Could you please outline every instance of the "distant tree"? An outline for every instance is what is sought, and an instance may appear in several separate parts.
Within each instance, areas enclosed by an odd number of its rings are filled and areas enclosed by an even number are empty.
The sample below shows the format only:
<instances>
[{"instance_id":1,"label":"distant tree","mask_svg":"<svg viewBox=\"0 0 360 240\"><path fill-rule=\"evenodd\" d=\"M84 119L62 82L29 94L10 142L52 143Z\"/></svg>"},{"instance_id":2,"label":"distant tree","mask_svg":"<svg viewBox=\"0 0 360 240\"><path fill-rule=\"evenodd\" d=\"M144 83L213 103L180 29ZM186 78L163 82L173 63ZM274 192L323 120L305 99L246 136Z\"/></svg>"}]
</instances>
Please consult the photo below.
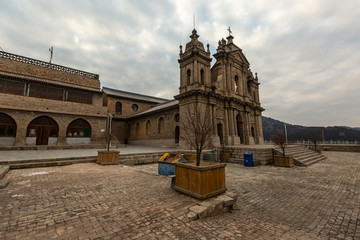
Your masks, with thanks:
<instances>
[{"instance_id":1,"label":"distant tree","mask_svg":"<svg viewBox=\"0 0 360 240\"><path fill-rule=\"evenodd\" d=\"M286 139L285 134L281 132L277 132L273 138L273 142L277 145L282 149L282 153L284 157L285 155L285 149L287 144L286 143Z\"/></svg>"},{"instance_id":2,"label":"distant tree","mask_svg":"<svg viewBox=\"0 0 360 240\"><path fill-rule=\"evenodd\" d=\"M200 166L200 160L202 151L206 145L209 141L213 131L212 119L208 110L204 105L198 106L198 103L193 105L184 107L184 111L180 117L181 129L182 132L181 137L192 147L196 150L196 166Z\"/></svg>"},{"instance_id":3,"label":"distant tree","mask_svg":"<svg viewBox=\"0 0 360 240\"><path fill-rule=\"evenodd\" d=\"M309 139L312 143L314 146L314 150L317 150L317 146L318 144L321 140L321 136L320 136L316 134L312 134L309 138Z\"/></svg>"}]
</instances>

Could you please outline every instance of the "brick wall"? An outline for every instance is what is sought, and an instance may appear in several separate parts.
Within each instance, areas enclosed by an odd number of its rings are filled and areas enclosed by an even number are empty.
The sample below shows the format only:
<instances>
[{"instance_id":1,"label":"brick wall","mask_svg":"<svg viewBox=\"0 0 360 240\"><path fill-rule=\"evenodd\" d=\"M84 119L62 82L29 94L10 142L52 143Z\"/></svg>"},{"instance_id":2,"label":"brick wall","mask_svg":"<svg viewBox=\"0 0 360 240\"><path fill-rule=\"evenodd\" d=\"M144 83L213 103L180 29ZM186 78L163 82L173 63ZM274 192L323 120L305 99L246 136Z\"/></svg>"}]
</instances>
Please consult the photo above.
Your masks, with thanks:
<instances>
[{"instance_id":1,"label":"brick wall","mask_svg":"<svg viewBox=\"0 0 360 240\"><path fill-rule=\"evenodd\" d=\"M57 145L66 145L66 133L68 125L74 120L80 118L84 119L90 123L91 127L91 143L96 144L105 143L105 137L101 130L106 128L106 117L96 116L86 116L79 114L70 114L52 113L32 111L20 110L16 110L0 109L0 112L4 113L10 116L15 120L17 127L15 146L19 146L26 145L26 140L27 128L30 122L34 119L40 116L47 116L52 118L58 124L59 130L58 136Z\"/></svg>"},{"instance_id":2,"label":"brick wall","mask_svg":"<svg viewBox=\"0 0 360 240\"><path fill-rule=\"evenodd\" d=\"M228 160L228 162L241 163L243 163L244 159L244 153L252 153L253 155L253 160L255 165L260 165L258 164L265 165L273 162L272 148L271 147L267 148L261 148L241 147L225 147L221 149L221 154L231 154L231 156Z\"/></svg>"},{"instance_id":3,"label":"brick wall","mask_svg":"<svg viewBox=\"0 0 360 240\"><path fill-rule=\"evenodd\" d=\"M49 83L50 82L57 84L66 83L68 84L81 86L98 90L100 89L100 82L98 78L96 79L90 78L83 76L53 69L48 68L46 67L38 66L31 64L3 58L0 57L0 70L7 72L28 76L37 77L42 79L46 79Z\"/></svg>"},{"instance_id":4,"label":"brick wall","mask_svg":"<svg viewBox=\"0 0 360 240\"><path fill-rule=\"evenodd\" d=\"M140 101L125 99L119 98L115 98L111 96L107 96L107 106L109 110L109 114L110 113L115 115L115 117L120 117L124 118L133 116L134 115L144 111L151 108L153 106L157 104L155 103L148 103ZM115 110L115 106L117 101L121 102L122 106L122 113L120 114L115 114ZM130 107L134 104L138 104L138 109L137 111L133 111Z\"/></svg>"}]
</instances>

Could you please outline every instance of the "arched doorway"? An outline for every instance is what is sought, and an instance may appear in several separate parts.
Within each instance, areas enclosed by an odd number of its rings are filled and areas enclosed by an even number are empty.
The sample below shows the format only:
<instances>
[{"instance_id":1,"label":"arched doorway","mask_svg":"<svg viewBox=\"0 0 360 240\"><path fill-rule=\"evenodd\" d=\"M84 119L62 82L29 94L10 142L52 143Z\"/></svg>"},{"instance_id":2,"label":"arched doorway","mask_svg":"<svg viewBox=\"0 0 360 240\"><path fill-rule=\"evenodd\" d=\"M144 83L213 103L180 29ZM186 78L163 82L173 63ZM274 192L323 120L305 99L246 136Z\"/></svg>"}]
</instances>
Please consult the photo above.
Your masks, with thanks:
<instances>
[{"instance_id":1,"label":"arched doorway","mask_svg":"<svg viewBox=\"0 0 360 240\"><path fill-rule=\"evenodd\" d=\"M180 130L179 126L176 126L175 129L175 143L179 143L180 131Z\"/></svg>"},{"instance_id":2,"label":"arched doorway","mask_svg":"<svg viewBox=\"0 0 360 240\"><path fill-rule=\"evenodd\" d=\"M240 114L238 114L236 118L237 124L237 133L240 138L241 143L243 144L244 142L244 123Z\"/></svg>"},{"instance_id":3,"label":"arched doorway","mask_svg":"<svg viewBox=\"0 0 360 240\"><path fill-rule=\"evenodd\" d=\"M27 130L27 144L35 145L53 145L57 144L58 132L59 130L58 125L55 120L49 117L45 116L41 116L41 117L36 118L29 123Z\"/></svg>"},{"instance_id":4,"label":"arched doorway","mask_svg":"<svg viewBox=\"0 0 360 240\"><path fill-rule=\"evenodd\" d=\"M71 144L69 145L76 144L90 144L91 142L91 127L89 123L86 120L82 119L76 119L71 122L68 126L66 136L67 136L66 140L66 144Z\"/></svg>"},{"instance_id":5,"label":"arched doorway","mask_svg":"<svg viewBox=\"0 0 360 240\"><path fill-rule=\"evenodd\" d=\"M0 145L5 146L10 146L15 144L16 130L16 123L14 119L8 115L3 113L0 113Z\"/></svg>"},{"instance_id":6,"label":"arched doorway","mask_svg":"<svg viewBox=\"0 0 360 240\"><path fill-rule=\"evenodd\" d=\"M218 123L217 125L217 129L218 135L220 139L220 144L223 144L223 128L221 123Z\"/></svg>"}]
</instances>

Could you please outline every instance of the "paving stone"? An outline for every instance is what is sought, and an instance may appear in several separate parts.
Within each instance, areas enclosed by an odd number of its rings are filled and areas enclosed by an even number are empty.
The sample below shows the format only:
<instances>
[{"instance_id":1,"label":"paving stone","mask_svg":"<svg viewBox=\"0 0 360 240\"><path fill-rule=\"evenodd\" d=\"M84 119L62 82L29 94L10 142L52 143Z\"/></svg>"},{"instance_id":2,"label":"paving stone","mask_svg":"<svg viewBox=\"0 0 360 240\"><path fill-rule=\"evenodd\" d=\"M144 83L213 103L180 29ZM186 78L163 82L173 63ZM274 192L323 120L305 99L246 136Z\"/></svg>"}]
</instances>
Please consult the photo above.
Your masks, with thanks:
<instances>
[{"instance_id":1,"label":"paving stone","mask_svg":"<svg viewBox=\"0 0 360 240\"><path fill-rule=\"evenodd\" d=\"M226 207L228 207L234 204L235 203L234 199L226 195L221 195L217 197L216 198L217 201L221 201L223 202L223 206Z\"/></svg>"},{"instance_id":2,"label":"paving stone","mask_svg":"<svg viewBox=\"0 0 360 240\"><path fill-rule=\"evenodd\" d=\"M203 218L207 216L207 212L208 208L204 206L196 205L194 206L189 208L189 210L195 213L196 213L199 218Z\"/></svg>"},{"instance_id":3,"label":"paving stone","mask_svg":"<svg viewBox=\"0 0 360 240\"><path fill-rule=\"evenodd\" d=\"M205 207L204 201L199 201L170 189L170 178L156 175L156 167L146 173L142 170L151 169L151 165L129 167L120 165L102 166L90 163L56 167L10 170L3 179L12 182L4 189L0 190L0 239L168 239L336 239L340 237L347 239L359 239L360 235L358 220L360 212L360 153L325 152L328 159L308 167L278 168L271 166L263 166L248 168L238 164L228 163L226 167L226 184L229 191L238 195L237 201L233 206L234 211L216 216L192 220L188 218L189 208L196 205ZM223 205L218 204L219 210L224 211Z\"/></svg>"},{"instance_id":4,"label":"paving stone","mask_svg":"<svg viewBox=\"0 0 360 240\"><path fill-rule=\"evenodd\" d=\"M0 189L3 189L7 187L10 181L8 180L3 179L1 180L0 181Z\"/></svg>"}]
</instances>

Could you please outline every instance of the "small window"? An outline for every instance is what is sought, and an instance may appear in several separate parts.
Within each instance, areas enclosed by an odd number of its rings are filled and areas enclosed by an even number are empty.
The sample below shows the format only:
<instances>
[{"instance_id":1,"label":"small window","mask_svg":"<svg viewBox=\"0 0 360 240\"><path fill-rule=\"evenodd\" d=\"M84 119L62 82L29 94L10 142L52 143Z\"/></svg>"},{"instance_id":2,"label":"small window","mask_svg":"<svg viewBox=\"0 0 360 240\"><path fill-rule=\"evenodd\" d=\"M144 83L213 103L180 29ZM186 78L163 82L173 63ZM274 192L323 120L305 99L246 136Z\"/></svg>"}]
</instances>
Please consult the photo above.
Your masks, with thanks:
<instances>
[{"instance_id":1,"label":"small window","mask_svg":"<svg viewBox=\"0 0 360 240\"><path fill-rule=\"evenodd\" d=\"M25 83L23 82L16 81L10 80L0 79L0 92L5 93L17 95L24 95Z\"/></svg>"},{"instance_id":2,"label":"small window","mask_svg":"<svg viewBox=\"0 0 360 240\"><path fill-rule=\"evenodd\" d=\"M158 132L159 134L164 133L164 128L165 122L163 117L160 117L160 118L158 122Z\"/></svg>"},{"instance_id":3,"label":"small window","mask_svg":"<svg viewBox=\"0 0 360 240\"><path fill-rule=\"evenodd\" d=\"M115 113L118 114L122 114L122 106L121 102L116 102L115 109Z\"/></svg>"},{"instance_id":4,"label":"small window","mask_svg":"<svg viewBox=\"0 0 360 240\"><path fill-rule=\"evenodd\" d=\"M178 122L180 121L180 115L177 113L174 118L175 121Z\"/></svg>"},{"instance_id":5,"label":"small window","mask_svg":"<svg viewBox=\"0 0 360 240\"><path fill-rule=\"evenodd\" d=\"M15 137L16 133L16 124L13 118L9 116L6 114L0 113L0 137Z\"/></svg>"},{"instance_id":6,"label":"small window","mask_svg":"<svg viewBox=\"0 0 360 240\"><path fill-rule=\"evenodd\" d=\"M138 105L136 104L132 104L131 108L133 111L137 111L138 109Z\"/></svg>"},{"instance_id":7,"label":"small window","mask_svg":"<svg viewBox=\"0 0 360 240\"><path fill-rule=\"evenodd\" d=\"M200 78L201 84L204 84L204 71L202 68L200 71Z\"/></svg>"},{"instance_id":8,"label":"small window","mask_svg":"<svg viewBox=\"0 0 360 240\"><path fill-rule=\"evenodd\" d=\"M146 125L146 135L150 135L151 133L151 124L150 120L147 120Z\"/></svg>"},{"instance_id":9,"label":"small window","mask_svg":"<svg viewBox=\"0 0 360 240\"><path fill-rule=\"evenodd\" d=\"M136 135L138 136L140 133L140 124L138 121L136 124Z\"/></svg>"},{"instance_id":10,"label":"small window","mask_svg":"<svg viewBox=\"0 0 360 240\"><path fill-rule=\"evenodd\" d=\"M239 79L237 75L235 75L235 80L234 78L235 86L235 92L238 93L239 93Z\"/></svg>"},{"instance_id":11,"label":"small window","mask_svg":"<svg viewBox=\"0 0 360 240\"><path fill-rule=\"evenodd\" d=\"M187 85L190 85L191 71L189 68L187 71Z\"/></svg>"},{"instance_id":12,"label":"small window","mask_svg":"<svg viewBox=\"0 0 360 240\"><path fill-rule=\"evenodd\" d=\"M93 95L89 93L77 91L71 90L69 90L68 93L68 98L67 100L71 102L83 103L88 104L92 104L92 99Z\"/></svg>"}]
</instances>

